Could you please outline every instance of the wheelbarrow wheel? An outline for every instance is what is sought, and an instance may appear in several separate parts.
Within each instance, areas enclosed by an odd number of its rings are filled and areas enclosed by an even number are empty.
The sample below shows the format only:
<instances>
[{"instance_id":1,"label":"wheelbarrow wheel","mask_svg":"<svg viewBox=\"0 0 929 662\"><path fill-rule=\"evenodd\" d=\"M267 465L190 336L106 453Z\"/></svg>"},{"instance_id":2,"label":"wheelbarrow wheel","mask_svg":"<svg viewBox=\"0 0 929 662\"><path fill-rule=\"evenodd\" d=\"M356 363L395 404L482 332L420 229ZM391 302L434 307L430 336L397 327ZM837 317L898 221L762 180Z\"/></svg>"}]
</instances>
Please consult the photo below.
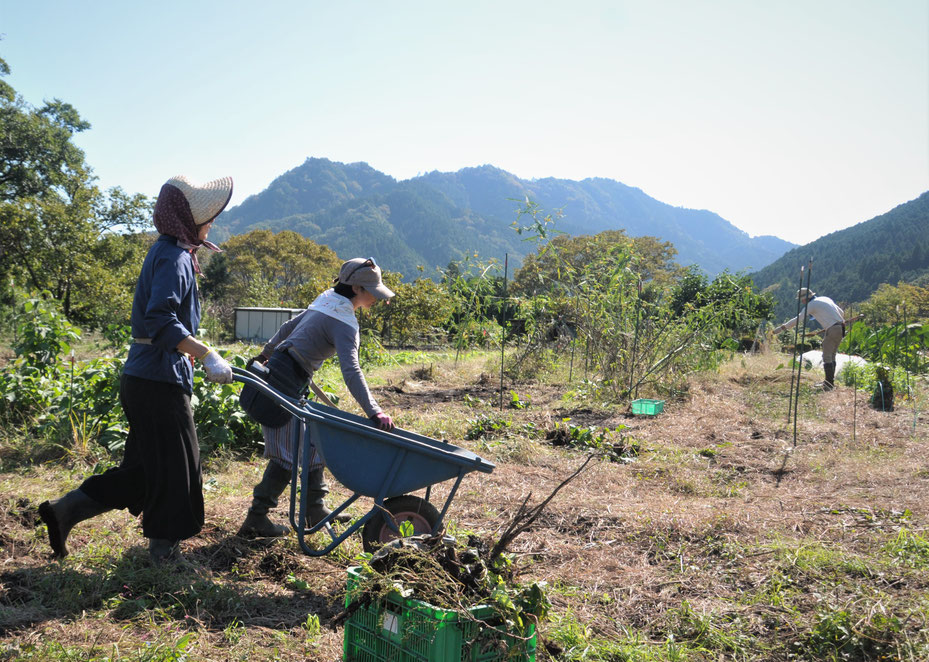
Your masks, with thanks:
<instances>
[{"instance_id":1,"label":"wheelbarrow wheel","mask_svg":"<svg viewBox=\"0 0 929 662\"><path fill-rule=\"evenodd\" d=\"M410 522L413 526L413 535L430 534L441 516L439 512L430 502L410 494L386 499L384 503L385 508L392 516L398 527L405 522ZM364 526L362 532L363 547L366 552L372 552L379 548L386 543L399 537L388 525L385 519L385 514L381 512L372 517Z\"/></svg>"}]
</instances>

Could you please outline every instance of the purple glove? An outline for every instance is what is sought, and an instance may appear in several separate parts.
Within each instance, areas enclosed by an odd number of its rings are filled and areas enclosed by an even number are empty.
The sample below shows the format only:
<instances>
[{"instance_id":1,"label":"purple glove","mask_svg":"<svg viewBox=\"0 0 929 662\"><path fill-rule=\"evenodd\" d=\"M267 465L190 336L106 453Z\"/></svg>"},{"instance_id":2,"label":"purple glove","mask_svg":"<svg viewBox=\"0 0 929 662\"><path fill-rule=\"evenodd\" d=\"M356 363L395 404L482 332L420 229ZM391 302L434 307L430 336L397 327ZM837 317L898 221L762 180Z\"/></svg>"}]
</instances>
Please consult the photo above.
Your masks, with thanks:
<instances>
[{"instance_id":1,"label":"purple glove","mask_svg":"<svg viewBox=\"0 0 929 662\"><path fill-rule=\"evenodd\" d=\"M372 421L374 421L379 429L387 431L393 429L394 425L391 417L385 413L381 412L370 417Z\"/></svg>"}]
</instances>

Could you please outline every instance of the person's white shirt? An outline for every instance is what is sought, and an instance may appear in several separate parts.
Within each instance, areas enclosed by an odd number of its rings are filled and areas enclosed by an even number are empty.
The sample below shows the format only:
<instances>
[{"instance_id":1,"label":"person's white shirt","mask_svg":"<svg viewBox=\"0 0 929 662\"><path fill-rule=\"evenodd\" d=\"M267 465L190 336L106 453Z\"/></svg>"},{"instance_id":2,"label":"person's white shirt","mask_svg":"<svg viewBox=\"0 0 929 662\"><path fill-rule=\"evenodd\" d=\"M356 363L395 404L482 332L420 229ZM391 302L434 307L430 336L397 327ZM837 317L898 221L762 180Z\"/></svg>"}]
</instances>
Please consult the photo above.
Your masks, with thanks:
<instances>
[{"instance_id":1,"label":"person's white shirt","mask_svg":"<svg viewBox=\"0 0 929 662\"><path fill-rule=\"evenodd\" d=\"M806 315L813 317L825 330L836 324L840 324L844 323L844 312L833 300L828 297L818 295L808 301L800 315L778 327L775 331L780 331L792 328L805 319Z\"/></svg>"}]
</instances>

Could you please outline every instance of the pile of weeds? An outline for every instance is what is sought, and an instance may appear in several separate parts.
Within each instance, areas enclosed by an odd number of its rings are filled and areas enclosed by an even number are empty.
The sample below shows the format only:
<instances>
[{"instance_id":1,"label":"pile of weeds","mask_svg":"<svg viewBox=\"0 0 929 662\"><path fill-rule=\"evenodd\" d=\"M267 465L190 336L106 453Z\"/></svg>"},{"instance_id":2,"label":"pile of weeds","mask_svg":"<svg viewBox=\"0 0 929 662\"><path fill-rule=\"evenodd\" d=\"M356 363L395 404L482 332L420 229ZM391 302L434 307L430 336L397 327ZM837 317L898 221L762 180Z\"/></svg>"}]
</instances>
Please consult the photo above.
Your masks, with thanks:
<instances>
[{"instance_id":1,"label":"pile of weeds","mask_svg":"<svg viewBox=\"0 0 929 662\"><path fill-rule=\"evenodd\" d=\"M466 546L460 546L449 536L417 536L399 539L385 546L359 567L359 581L352 591L353 601L335 620L342 622L363 605L383 603L392 594L421 601L438 608L465 613L474 607L484 605L492 607L495 614L494 620L505 624L519 635L526 634L530 625L535 625L547 615L550 607L543 585L536 583L523 585L517 582L515 568L509 555L499 554L491 560L492 551L489 545L478 537L469 535Z\"/></svg>"},{"instance_id":2,"label":"pile of weeds","mask_svg":"<svg viewBox=\"0 0 929 662\"><path fill-rule=\"evenodd\" d=\"M507 549L519 535L531 528L558 493L582 473L595 456L591 454L575 471L561 482L544 500L530 506L531 493L525 497L512 519L499 538L492 546L477 536L468 535L466 547L459 547L452 536L412 536L400 538L389 543L361 565L359 581L350 593L351 605L334 620L341 623L363 605L382 603L392 595L419 600L435 607L465 613L477 606L490 607L494 613L492 620L519 637L531 636L532 629L548 615L551 605L545 592L544 583L519 584L516 580L517 570Z\"/></svg>"}]
</instances>

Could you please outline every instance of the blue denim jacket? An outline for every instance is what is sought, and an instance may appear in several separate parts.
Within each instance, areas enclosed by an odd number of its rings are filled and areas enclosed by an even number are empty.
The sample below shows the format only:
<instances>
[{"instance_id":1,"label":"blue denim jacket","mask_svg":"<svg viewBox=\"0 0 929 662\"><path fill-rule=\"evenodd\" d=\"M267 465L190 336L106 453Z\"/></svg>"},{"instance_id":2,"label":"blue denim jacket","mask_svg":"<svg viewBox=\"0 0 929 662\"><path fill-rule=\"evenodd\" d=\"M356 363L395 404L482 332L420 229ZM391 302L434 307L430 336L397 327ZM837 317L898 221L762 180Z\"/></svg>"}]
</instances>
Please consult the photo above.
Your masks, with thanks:
<instances>
[{"instance_id":1,"label":"blue denim jacket","mask_svg":"<svg viewBox=\"0 0 929 662\"><path fill-rule=\"evenodd\" d=\"M150 380L177 384L192 394L193 369L187 356L177 351L176 346L187 336L196 335L199 325L201 312L195 275L190 254L177 245L177 238L162 234L146 255L136 286L131 317L131 326L133 338L150 338L151 344L132 343L124 370L125 374Z\"/></svg>"}]
</instances>

